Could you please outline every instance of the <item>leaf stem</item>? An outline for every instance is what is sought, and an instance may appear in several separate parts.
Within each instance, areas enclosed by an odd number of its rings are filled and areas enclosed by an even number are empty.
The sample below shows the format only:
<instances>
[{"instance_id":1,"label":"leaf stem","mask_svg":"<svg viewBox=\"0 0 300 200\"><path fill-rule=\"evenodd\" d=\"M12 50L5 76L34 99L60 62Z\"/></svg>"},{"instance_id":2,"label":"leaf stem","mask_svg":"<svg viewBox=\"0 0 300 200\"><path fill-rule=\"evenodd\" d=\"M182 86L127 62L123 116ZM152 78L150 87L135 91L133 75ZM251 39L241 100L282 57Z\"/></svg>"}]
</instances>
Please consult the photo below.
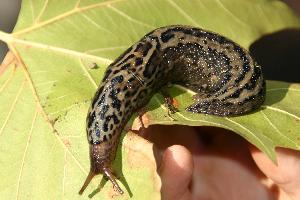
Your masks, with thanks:
<instances>
[{"instance_id":1,"label":"leaf stem","mask_svg":"<svg viewBox=\"0 0 300 200\"><path fill-rule=\"evenodd\" d=\"M22 45L26 47L32 47L45 50L50 51L61 53L67 55L73 56L82 59L88 59L100 62L104 64L105 65L107 65L112 62L112 60L102 57L91 54L86 53L84 52L80 52L70 49L63 48L45 44L38 42L33 41L29 41L22 39L17 38L12 34L7 33L0 31L0 39L8 44L18 44Z\"/></svg>"},{"instance_id":2,"label":"leaf stem","mask_svg":"<svg viewBox=\"0 0 300 200\"><path fill-rule=\"evenodd\" d=\"M0 40L8 44L9 43L10 43L12 39L12 35L8 33L1 31L0 32Z\"/></svg>"}]
</instances>

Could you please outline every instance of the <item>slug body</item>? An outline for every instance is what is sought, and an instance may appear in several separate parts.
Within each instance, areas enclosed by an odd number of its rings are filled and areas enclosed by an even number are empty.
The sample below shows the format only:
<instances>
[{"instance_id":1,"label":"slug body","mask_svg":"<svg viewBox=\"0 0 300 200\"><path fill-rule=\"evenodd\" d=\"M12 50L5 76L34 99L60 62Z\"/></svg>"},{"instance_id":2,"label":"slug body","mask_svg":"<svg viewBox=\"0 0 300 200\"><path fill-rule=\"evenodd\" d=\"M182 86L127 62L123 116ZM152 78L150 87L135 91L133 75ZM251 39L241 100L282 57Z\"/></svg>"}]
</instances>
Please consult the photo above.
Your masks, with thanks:
<instances>
[{"instance_id":1,"label":"slug body","mask_svg":"<svg viewBox=\"0 0 300 200\"><path fill-rule=\"evenodd\" d=\"M265 101L265 82L263 78L261 68L253 59L247 51L232 41L215 33L188 26L175 25L156 29L146 35L139 41L128 49L109 66L92 102L87 118L87 136L90 147L90 156L91 166L90 173L80 192L81 194L94 175L102 173L111 180L115 188L121 193L124 193L115 181L111 164L114 159L120 135L124 127L134 112L146 105L154 94L169 83L181 85L197 93L194 97L195 102L185 110L195 113L204 113L222 116L239 115L250 111L258 107Z\"/></svg>"}]
</instances>

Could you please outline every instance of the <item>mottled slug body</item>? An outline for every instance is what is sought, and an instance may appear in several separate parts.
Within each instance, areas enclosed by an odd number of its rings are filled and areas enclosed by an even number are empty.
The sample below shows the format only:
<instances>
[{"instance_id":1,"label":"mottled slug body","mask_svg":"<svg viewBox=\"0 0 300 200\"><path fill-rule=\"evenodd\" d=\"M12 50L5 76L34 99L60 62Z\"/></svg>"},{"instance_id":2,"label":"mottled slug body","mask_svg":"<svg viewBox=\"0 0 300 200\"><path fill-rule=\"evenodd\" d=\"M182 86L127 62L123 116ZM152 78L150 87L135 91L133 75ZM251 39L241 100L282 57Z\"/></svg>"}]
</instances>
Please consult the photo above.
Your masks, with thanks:
<instances>
[{"instance_id":1,"label":"mottled slug body","mask_svg":"<svg viewBox=\"0 0 300 200\"><path fill-rule=\"evenodd\" d=\"M260 106L265 98L265 82L263 78L261 68L253 59L247 51L232 41L215 33L188 26L175 25L156 29L146 35L139 41L128 49L109 66L93 100L87 118L87 136L90 148L91 169L86 181L80 192L81 194L94 175L102 173L113 182L116 189L122 194L123 192L115 181L111 164L114 159L120 135L125 125L135 111L146 105L152 96L163 87L170 83L181 85L197 93L194 97L195 102L185 110L195 113L202 113L223 116L244 114Z\"/></svg>"}]
</instances>

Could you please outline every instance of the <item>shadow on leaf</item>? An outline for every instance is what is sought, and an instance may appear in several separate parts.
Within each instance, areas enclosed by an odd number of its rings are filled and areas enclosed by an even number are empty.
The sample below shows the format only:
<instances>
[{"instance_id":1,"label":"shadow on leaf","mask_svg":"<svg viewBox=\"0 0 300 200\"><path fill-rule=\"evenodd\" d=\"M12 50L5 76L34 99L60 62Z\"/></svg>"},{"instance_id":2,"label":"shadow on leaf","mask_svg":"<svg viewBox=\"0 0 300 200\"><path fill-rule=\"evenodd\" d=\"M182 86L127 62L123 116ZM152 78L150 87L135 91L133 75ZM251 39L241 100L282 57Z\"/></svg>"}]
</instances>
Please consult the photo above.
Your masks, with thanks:
<instances>
[{"instance_id":1,"label":"shadow on leaf","mask_svg":"<svg viewBox=\"0 0 300 200\"><path fill-rule=\"evenodd\" d=\"M269 106L281 101L284 98L288 91L290 84L285 82L300 82L300 75L299 77L300 69L298 66L300 54L300 29L285 29L280 31L270 34L264 36L255 41L250 47L250 51L259 64L263 67L264 76L267 80L286 81L284 82L276 82L272 81L267 83L267 93L266 100L264 104Z\"/></svg>"},{"instance_id":2,"label":"shadow on leaf","mask_svg":"<svg viewBox=\"0 0 300 200\"><path fill-rule=\"evenodd\" d=\"M299 77L300 70L299 66L300 48L300 29L286 29L270 34L264 36L255 41L250 47L250 51L259 64L263 66L263 70L266 80L276 80L288 82L300 82L300 75Z\"/></svg>"}]
</instances>

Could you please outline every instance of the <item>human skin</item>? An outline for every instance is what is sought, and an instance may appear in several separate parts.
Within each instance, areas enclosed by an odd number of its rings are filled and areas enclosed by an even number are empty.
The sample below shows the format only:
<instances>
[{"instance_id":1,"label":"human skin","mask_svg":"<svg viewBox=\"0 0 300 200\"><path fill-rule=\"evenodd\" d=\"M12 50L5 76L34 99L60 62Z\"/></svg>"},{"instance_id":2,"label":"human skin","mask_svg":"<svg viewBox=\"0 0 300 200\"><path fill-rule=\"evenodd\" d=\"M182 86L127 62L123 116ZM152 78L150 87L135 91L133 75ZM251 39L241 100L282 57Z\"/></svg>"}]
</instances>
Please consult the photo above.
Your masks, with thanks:
<instances>
[{"instance_id":1,"label":"human skin","mask_svg":"<svg viewBox=\"0 0 300 200\"><path fill-rule=\"evenodd\" d=\"M153 142L158 150L157 160L158 164L158 173L160 174L162 182L161 194L163 200L191 200L195 199L200 200L251 200L255 199L264 200L300 200L300 152L298 151L280 148L276 148L277 160L277 165L272 162L266 155L251 145L238 135L226 130L218 128L205 127L197 128L185 126L159 126L157 125L148 127L144 135L147 139Z\"/></svg>"}]
</instances>

